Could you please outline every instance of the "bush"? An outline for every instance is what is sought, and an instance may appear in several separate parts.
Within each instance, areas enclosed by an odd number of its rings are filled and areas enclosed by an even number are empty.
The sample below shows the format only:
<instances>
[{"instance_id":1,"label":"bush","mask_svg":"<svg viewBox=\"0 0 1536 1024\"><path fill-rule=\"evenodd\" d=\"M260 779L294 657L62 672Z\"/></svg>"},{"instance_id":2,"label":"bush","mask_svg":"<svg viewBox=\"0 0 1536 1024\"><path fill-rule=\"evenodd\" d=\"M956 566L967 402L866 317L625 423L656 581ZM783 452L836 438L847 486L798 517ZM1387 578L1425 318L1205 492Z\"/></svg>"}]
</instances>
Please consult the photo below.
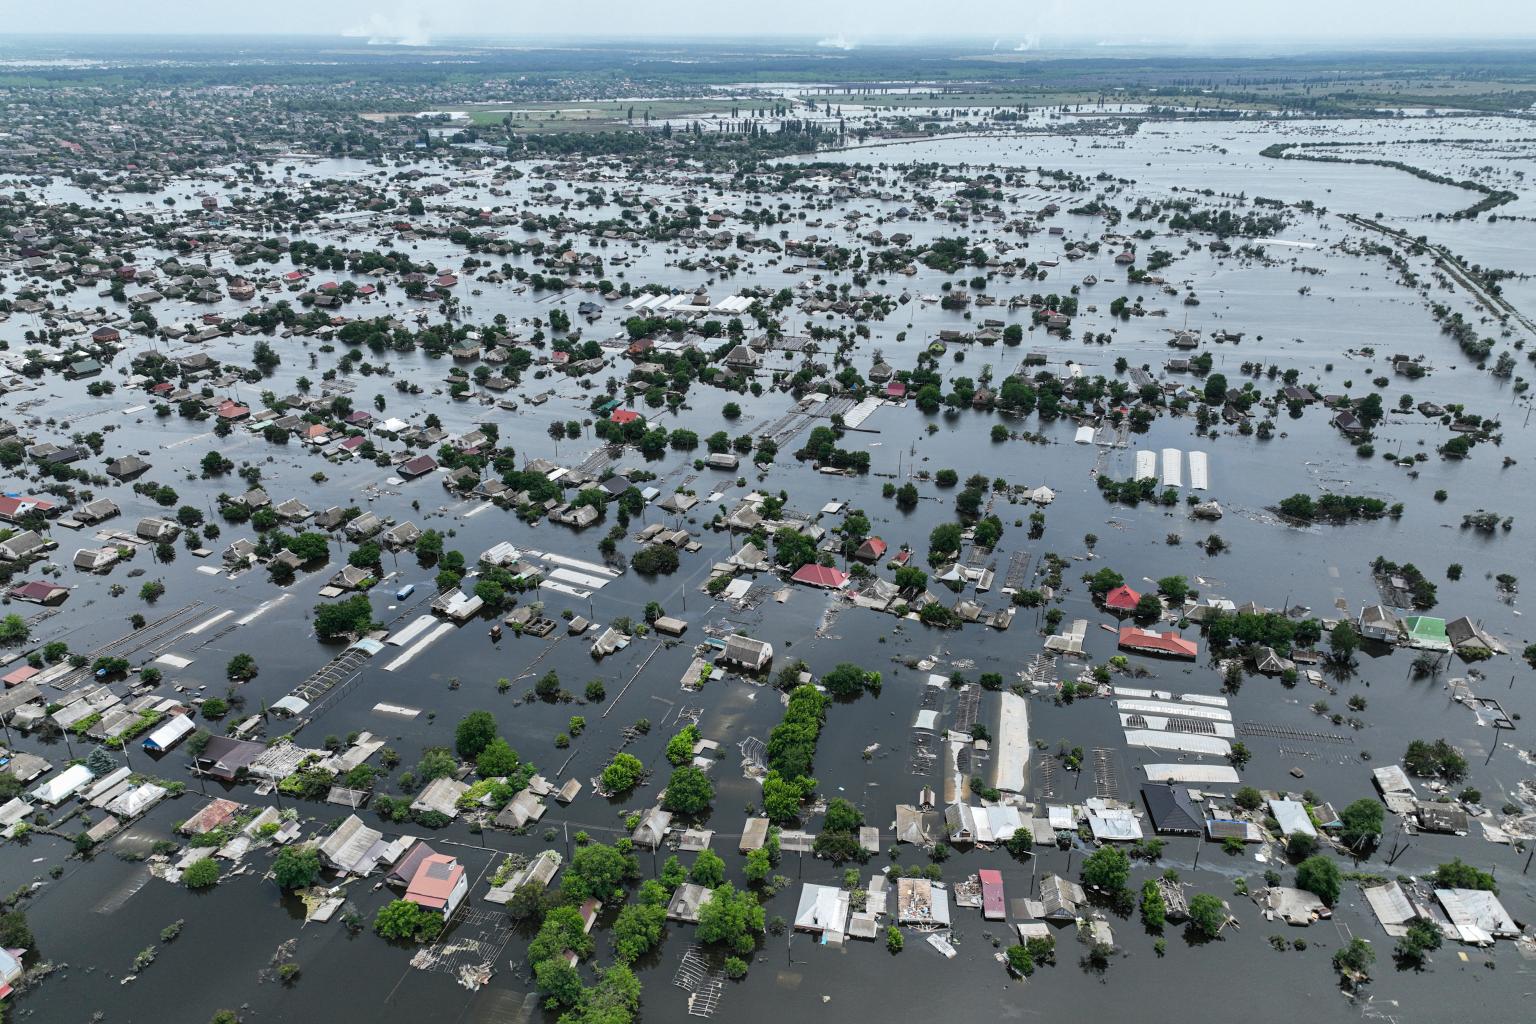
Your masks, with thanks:
<instances>
[{"instance_id":1,"label":"bush","mask_svg":"<svg viewBox=\"0 0 1536 1024\"><path fill-rule=\"evenodd\" d=\"M1451 782L1458 782L1465 778L1468 772L1468 765L1464 756L1452 745L1443 738L1434 741L1414 740L1409 743L1403 759L1404 768L1415 775L1423 777L1440 776Z\"/></svg>"},{"instance_id":2,"label":"bush","mask_svg":"<svg viewBox=\"0 0 1536 1024\"><path fill-rule=\"evenodd\" d=\"M1368 976L1368 969L1375 959L1375 953L1369 943L1359 938L1352 938L1346 945L1335 953L1332 960L1335 970L1340 974L1349 978L1362 980Z\"/></svg>"},{"instance_id":3,"label":"bush","mask_svg":"<svg viewBox=\"0 0 1536 1024\"><path fill-rule=\"evenodd\" d=\"M407 941L426 942L435 937L441 929L443 921L440 916L409 900L397 899L382 907L375 918L374 929L380 936L392 941Z\"/></svg>"},{"instance_id":4,"label":"bush","mask_svg":"<svg viewBox=\"0 0 1536 1024\"><path fill-rule=\"evenodd\" d=\"M367 596L359 594L345 600L317 606L314 611L314 621L316 632L321 640L333 640L349 635L368 631L373 625L371 604Z\"/></svg>"},{"instance_id":5,"label":"bush","mask_svg":"<svg viewBox=\"0 0 1536 1024\"><path fill-rule=\"evenodd\" d=\"M258 672L258 668L254 658L249 653L240 653L233 657L228 663L226 671L229 679L239 681L247 681L256 676Z\"/></svg>"},{"instance_id":6,"label":"bush","mask_svg":"<svg viewBox=\"0 0 1536 1024\"><path fill-rule=\"evenodd\" d=\"M1421 969L1426 961L1426 954L1440 948L1443 938L1440 928L1432 921L1422 918L1417 918L1408 924L1407 934L1400 938L1394 947L1394 956L1400 966L1406 968Z\"/></svg>"},{"instance_id":7,"label":"bush","mask_svg":"<svg viewBox=\"0 0 1536 1024\"><path fill-rule=\"evenodd\" d=\"M1436 888L1457 888L1481 890L1497 893L1499 890L1493 875L1465 863L1456 857L1452 862L1439 865L1434 875Z\"/></svg>"},{"instance_id":8,"label":"bush","mask_svg":"<svg viewBox=\"0 0 1536 1024\"><path fill-rule=\"evenodd\" d=\"M194 863L184 870L182 876L183 883L190 889L204 889L215 885L221 876L222 870L218 861L212 857L208 857Z\"/></svg>"},{"instance_id":9,"label":"bush","mask_svg":"<svg viewBox=\"0 0 1536 1024\"><path fill-rule=\"evenodd\" d=\"M637 572L645 576L669 575L679 569L680 559L675 549L666 545L652 544L635 553L631 558L631 567Z\"/></svg>"}]
</instances>

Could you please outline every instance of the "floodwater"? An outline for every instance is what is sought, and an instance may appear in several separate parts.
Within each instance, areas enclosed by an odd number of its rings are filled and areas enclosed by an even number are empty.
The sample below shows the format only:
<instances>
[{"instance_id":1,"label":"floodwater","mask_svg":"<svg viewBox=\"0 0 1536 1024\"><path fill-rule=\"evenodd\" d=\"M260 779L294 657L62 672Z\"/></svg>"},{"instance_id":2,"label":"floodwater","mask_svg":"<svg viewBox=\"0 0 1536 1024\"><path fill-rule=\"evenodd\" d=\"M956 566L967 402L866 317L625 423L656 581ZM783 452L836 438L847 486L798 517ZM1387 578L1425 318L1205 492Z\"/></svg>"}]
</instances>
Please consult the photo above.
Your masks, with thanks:
<instances>
[{"instance_id":1,"label":"floodwater","mask_svg":"<svg viewBox=\"0 0 1536 1024\"><path fill-rule=\"evenodd\" d=\"M1161 419L1123 450L1074 445L1072 423L1036 424L1050 443L988 443L992 414L923 415L915 408L883 407L842 443L868 447L873 473L857 480L811 473L783 443L777 463L748 487L670 454L651 465L629 451L617 465L656 471L660 491L720 489L727 509L752 486L810 514L834 499L866 511L878 536L924 553L930 529L953 518L952 494L925 483L916 509L903 514L879 492L895 475L948 467L1056 490L1042 537L1027 537L1028 507L1000 500L999 576L1013 552L1070 556L1064 617L1085 619L1094 664L1115 653L1078 576L1109 565L1139 589L1169 573L1201 580L1200 593L1335 616L1379 600L1368 567L1375 555L1417 563L1441 588L1436 614L1475 618L1517 653L1482 664L1476 689L1522 717L1533 710L1520 599L1497 594L1491 572L1536 580L1528 496L1536 452L1525 400L1466 361L1384 262L1334 249L1351 231L1335 217L1298 215L1284 237L1319 249L1269 248L1272 266L1189 251L1165 275L1193 286L1201 305L1124 285L1107 251L1032 283L988 285L996 295L1062 290L1095 273L1074 333L1115 331L1109 346L1027 332L1023 346L968 347L945 375L1008 375L1031 348L1110 376L1117 356L1161 370L1169 328L1245 331L1242 344L1207 345L1234 387L1244 360L1295 368L1324 391L1362 392L1380 375L1389 409L1403 392L1502 419L1504 441L1458 463L1433 454L1449 433L1416 413L1388 415L1371 459L1357 457L1315 405L1264 442L1228 429L1197 439L1193 417ZM894 964L881 943L822 948L806 936L767 936L746 981L727 984L718 1017L755 1024L831 1014L859 1019L1059 1017L1089 1009L1150 1021L1184 1020L1207 1000L1255 1022L1293 1021L1300 1006L1316 1021L1510 1019L1529 987L1528 967L1511 942L1487 953L1447 945L1424 974L1394 971L1386 939L1351 883L1333 920L1302 930L1266 922L1233 882L1262 885L1260 862L1177 840L1157 867L1137 867L1132 884L1167 866L1229 901L1241 927L1216 943L1190 944L1172 929L1162 958L1134 918L1112 921L1121 951L1102 975L1083 969L1071 929L1056 929L1059 965L1011 981L989 947L1012 942L1003 926L955 909L957 958L946 961L912 934ZM408 965L410 951L331 924L302 926L302 911L259 877L268 860L200 895L154 879L118 854L163 837L201 804L196 782L81 863L63 840L40 835L0 851L0 886L43 882L28 911L43 956L60 967L12 1009L37 1021L203 1021L218 1007L246 1007L249 1020L514 1021L531 986L516 935L479 993ZM759 789L738 771L737 744L766 734L782 713L775 691L736 678L689 693L678 685L693 648L642 639L597 664L582 639L491 639L475 622L439 641L397 673L382 670L396 650L374 659L298 738L306 746L363 729L387 738L408 767L471 709L492 709L511 744L550 778L592 778L622 741L620 728L646 718L651 729L628 746L655 774L628 802L584 795L520 837L453 825L429 838L480 877L503 851L568 850L567 836L615 837L627 810L649 805L667 771L662 750L680 715L697 709L702 734L721 743L711 827L733 878L741 878L734 838ZM1280 139L1523 138L1518 121L1152 124L1126 139L1040 137L928 141L818 155L823 160L1063 169L1135 180L1114 201L1194 186L1375 215L1482 263L1534 273L1531 223L1434 221L1476 197L1383 168L1262 160L1257 151ZM706 501L687 518L705 548L653 583L630 573L585 601L547 592L545 604L609 622L657 600L700 641L706 625L740 629L773 641L777 667L803 657L817 673L849 660L883 672L883 692L831 708L815 766L824 794L850 798L880 827L938 774L912 775L907 758L927 673L907 665L932 657L936 672L1001 673L1010 683L1041 648L1036 613L1021 610L1009 631L941 632L835 603L805 588L741 611L714 602L698 588L733 539L704 529L716 506ZM1464 749L1487 806L1499 808L1530 773L1523 724L1502 740L1448 698L1445 678L1411 680L1412 651L1367 651L1335 696L1252 676L1232 699L1233 720L1314 733L1314 739L1245 739L1254 755L1243 780L1265 788L1309 788L1338 807L1371 793L1370 767L1396 761L1409 739L1445 737ZM200 508L241 482L190 479L207 449L259 464L274 502L297 495L313 509L351 503L442 530L470 560L497 542L594 561L598 529L581 535L451 497L431 478L390 486L387 470L272 446L241 431L218 445L202 424L154 419L131 392L96 400L55 377L0 401L7 417L50 417L64 434L113 426L108 449L148 450L154 478ZM200 601L187 623L276 602L246 624L176 639L167 649L193 661L166 681L221 692L226 659L250 651L261 673L241 689L249 711L279 698L336 652L315 642L308 622L315 592L337 563L280 591L259 571L234 580L194 571L199 562L178 545L175 564L156 567L148 550L104 579L64 571L76 592L38 632L90 651L126 633L133 610L155 616ZM521 457L580 462L593 440L551 441L547 424L582 416L591 395L567 378L525 379L523 392L554 391L548 403L514 413L446 399L448 361L390 354L390 371L429 389L419 401L397 394L388 379L344 377L359 409L384 393L389 416L431 408L451 433L490 419ZM1213 526L1155 506L1115 507L1098 496L1090 471L1131 476L1135 449L1209 451L1211 490L1228 514ZM1127 748L1110 702L1030 700L1037 763L1061 744L1111 751L1115 794L1134 801L1143 764L1169 755ZM1510 911L1529 921L1536 889L1517 850L1469 837L1401 836L1409 851L1389 869L1378 856L1364 872L1420 873L1455 855L1496 873ZM879 347L891 365L907 369L932 333L967 321L916 297L937 292L942 276L926 271L870 287L913 296L850 355L862 373ZM725 396L697 384L678 414L646 409L663 427L747 434L786 412L785 395ZM1371 494L1406 504L1404 517L1339 527L1285 528L1262 510L1295 491ZM671 265L694 252L653 245L635 254L625 279L721 293L757 284L791 287L801 279L760 263L724 277ZM671 980L693 929L672 924L666 944L639 965L646 1020L683 1020L688 997ZM955 854L942 866L949 881L995 866L1015 898L1043 871L1075 875L1083 853L1049 850L1022 864L1001 853ZM427 610L434 570L385 555L392 578L372 593L378 619L402 625ZM1372 939L1380 955L1366 1001L1340 996L1328 958L1352 934ZM1204 657L1193 666L1133 658L1150 676L1130 685L1212 695L1222 681ZM284 395L331 364L315 340L274 341L284 362L263 388ZM549 297L486 286L482 296L461 293L471 319L543 316ZM890 214L902 201L824 199L823 228L795 225L792 233L844 237L844 213ZM550 668L572 692L604 679L604 704L547 704L523 697ZM984 246L997 228L930 221L887 225L923 238L964 232ZM1367 697L1363 729L1335 726L1308 706L1324 698L1341 712L1350 695ZM1512 532L1486 537L1459 528L1461 515L1481 508L1516 517ZM797 881L836 882L841 870L787 853L779 871ZM1055 772L1051 798L1078 801L1095 793L1094 773ZM1400 145L1407 163L1483 163L1478 153ZM1117 324L1103 311L1121 293L1169 313ZM269 975L278 946L291 940L303 976L286 988ZM130 567L167 579L157 612L142 609ZM351 884L349 897L367 920L390 897L370 880ZM1391 375L1394 352L1425 355L1433 372L1418 382ZM371 174L364 164L323 161L295 166L317 178ZM122 486L112 487L127 524L159 509ZM451 197L466 206L504 204L472 179ZM413 255L447 264L463 254L445 242L422 242ZM1068 238L1096 237L1102 222L1061 214ZM768 904L768 915L792 918L799 887L790 885ZM305 803L299 813L320 825L345 817L341 808ZM589 725L567 750L553 744L573 713ZM186 781L185 754L173 751L152 771ZM125 985L136 952L158 944L158 960ZM1378 454L1429 452L1412 475ZM1195 543L1215 531L1232 549L1208 558ZM973 314L1028 324L1027 312L996 306ZM346 311L398 311L407 303L394 295ZM378 702L422 709L412 721L375 712ZM1076 202L1040 186L1023 206ZM245 340L215 341L209 352L240 359ZM159 930L181 917L187 926L175 943L159 943ZM1306 950L1274 951L1269 935L1306 940ZM621 313L606 311L595 337L618 331ZM1030 248L1054 257L1058 241L1034 234ZM70 751L17 740L62 764ZM980 721L996 723L996 697L983 695ZM744 410L732 426L718 412L728 398ZM1498 173L1528 169L1528 145ZM676 182L643 184L645 191L676 197ZM418 584L403 607L392 596L402 582ZM220 545L251 531L224 523ZM1444 579L1450 562L1467 566L1460 583ZM996 610L1007 600L996 590L977 599ZM1 328L16 350L20 317ZM1531 286L1506 282L1517 306ZM1499 213L1530 215L1528 197ZM55 529L66 565L72 538ZM612 958L600 927L597 962ZM171 197L194 203L192 182ZM129 763L149 770L136 743Z\"/></svg>"}]
</instances>

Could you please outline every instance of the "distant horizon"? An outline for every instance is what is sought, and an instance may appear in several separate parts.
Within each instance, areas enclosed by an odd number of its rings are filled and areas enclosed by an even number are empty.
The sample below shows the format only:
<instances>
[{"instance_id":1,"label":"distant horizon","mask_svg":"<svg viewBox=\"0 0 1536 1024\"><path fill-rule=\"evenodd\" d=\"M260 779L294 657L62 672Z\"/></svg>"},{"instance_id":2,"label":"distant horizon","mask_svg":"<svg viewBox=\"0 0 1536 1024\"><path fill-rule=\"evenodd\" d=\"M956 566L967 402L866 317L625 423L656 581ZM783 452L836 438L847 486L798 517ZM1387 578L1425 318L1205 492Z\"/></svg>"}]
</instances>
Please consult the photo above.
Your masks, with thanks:
<instances>
[{"instance_id":1,"label":"distant horizon","mask_svg":"<svg viewBox=\"0 0 1536 1024\"><path fill-rule=\"evenodd\" d=\"M1284 5L1236 6L1223 0L1172 0L1155 8L1136 0L1098 0L1090 9L1069 0L971 0L961 8L947 8L919 0L779 0L774 5L734 7L705 0L589 0L584 5L552 6L493 0L331 0L322 7L297 0L270 0L259 6L212 7L198 0L156 0L131 6L110 0L69 0L68 4L37 5L8 12L7 36L125 38L230 36L288 38L354 38L382 45L426 46L479 41L570 42L806 41L832 52L879 46L975 44L1000 53L1082 48L1149 47L1182 49L1212 47L1399 47L1405 45L1511 45L1536 40L1536 5L1524 0L1466 0L1454 8L1436 0L1290 0Z\"/></svg>"},{"instance_id":2,"label":"distant horizon","mask_svg":"<svg viewBox=\"0 0 1536 1024\"><path fill-rule=\"evenodd\" d=\"M80 30L60 28L5 32L0 44L18 40L77 39L259 39L335 41L423 50L463 43L508 46L532 42L563 45L699 43L772 44L788 43L851 51L864 47L901 47L912 48L970 46L997 53L1066 50L1136 48L1188 51L1235 46L1249 50L1280 46L1316 50L1412 46L1421 47L1438 42L1455 49L1474 47L1508 49L1536 45L1536 28L1526 35L1448 35L1443 32L1373 36L1348 34L1334 37L1268 35L1262 39L1249 36L1205 37L1183 43L1172 38L1087 36L1036 39L1027 47L1001 48L996 37L962 33L924 33L909 35L864 36L844 47L832 46L834 40L820 33L756 33L682 32L579 34L566 30L533 31L512 35L503 32L434 34L428 41L379 40L364 33L341 31L262 31L241 29L172 31L156 29Z\"/></svg>"}]
</instances>

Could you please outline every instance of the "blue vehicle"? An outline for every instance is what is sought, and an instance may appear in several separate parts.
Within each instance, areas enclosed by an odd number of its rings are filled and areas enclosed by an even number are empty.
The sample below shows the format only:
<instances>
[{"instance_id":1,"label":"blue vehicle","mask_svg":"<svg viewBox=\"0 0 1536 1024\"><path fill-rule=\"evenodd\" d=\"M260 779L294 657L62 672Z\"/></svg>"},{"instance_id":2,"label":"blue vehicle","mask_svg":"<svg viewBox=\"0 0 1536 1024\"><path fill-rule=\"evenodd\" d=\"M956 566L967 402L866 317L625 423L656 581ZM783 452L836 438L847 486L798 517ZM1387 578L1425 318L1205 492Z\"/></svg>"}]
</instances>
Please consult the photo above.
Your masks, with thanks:
<instances>
[{"instance_id":1,"label":"blue vehicle","mask_svg":"<svg viewBox=\"0 0 1536 1024\"><path fill-rule=\"evenodd\" d=\"M405 600L413 593L415 588L414 584L406 584L398 589L395 594L397 600Z\"/></svg>"}]
</instances>

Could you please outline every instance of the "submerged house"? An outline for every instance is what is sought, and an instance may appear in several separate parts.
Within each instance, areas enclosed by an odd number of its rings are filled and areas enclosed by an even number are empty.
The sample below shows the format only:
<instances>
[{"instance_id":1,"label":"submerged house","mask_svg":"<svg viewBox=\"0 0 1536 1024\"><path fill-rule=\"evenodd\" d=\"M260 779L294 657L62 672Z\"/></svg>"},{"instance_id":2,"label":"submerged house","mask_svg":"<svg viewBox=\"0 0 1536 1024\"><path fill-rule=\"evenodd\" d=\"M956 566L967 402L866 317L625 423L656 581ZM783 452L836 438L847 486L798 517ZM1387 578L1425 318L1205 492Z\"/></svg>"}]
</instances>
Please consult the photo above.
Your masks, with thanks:
<instances>
[{"instance_id":1,"label":"submerged house","mask_svg":"<svg viewBox=\"0 0 1536 1024\"><path fill-rule=\"evenodd\" d=\"M409 885L404 898L413 903L440 914L446 918L452 915L467 893L467 877L464 868L453 858L446 855L433 853L422 860Z\"/></svg>"},{"instance_id":2,"label":"submerged house","mask_svg":"<svg viewBox=\"0 0 1536 1024\"><path fill-rule=\"evenodd\" d=\"M726 638L721 660L749 671L760 671L772 661L774 652L771 644L754 638L739 634L733 634Z\"/></svg>"}]
</instances>

